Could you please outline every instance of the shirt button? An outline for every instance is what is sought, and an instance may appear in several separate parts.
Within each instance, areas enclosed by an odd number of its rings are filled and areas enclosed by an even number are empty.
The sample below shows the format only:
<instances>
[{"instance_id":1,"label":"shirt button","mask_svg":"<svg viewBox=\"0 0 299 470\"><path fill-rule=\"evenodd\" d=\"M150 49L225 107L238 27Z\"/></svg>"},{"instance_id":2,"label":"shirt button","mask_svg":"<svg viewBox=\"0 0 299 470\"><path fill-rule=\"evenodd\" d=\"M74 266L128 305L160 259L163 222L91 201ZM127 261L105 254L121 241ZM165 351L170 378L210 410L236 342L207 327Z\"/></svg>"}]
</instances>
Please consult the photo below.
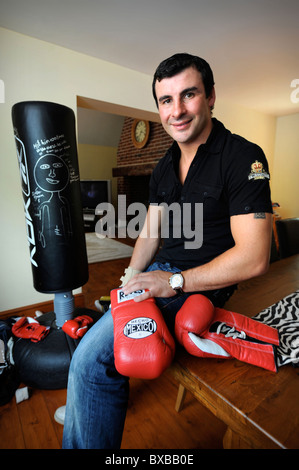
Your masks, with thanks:
<instances>
[{"instance_id":1,"label":"shirt button","mask_svg":"<svg viewBox=\"0 0 299 470\"><path fill-rule=\"evenodd\" d=\"M252 208L249 206L245 206L245 211L249 212L248 211Z\"/></svg>"}]
</instances>

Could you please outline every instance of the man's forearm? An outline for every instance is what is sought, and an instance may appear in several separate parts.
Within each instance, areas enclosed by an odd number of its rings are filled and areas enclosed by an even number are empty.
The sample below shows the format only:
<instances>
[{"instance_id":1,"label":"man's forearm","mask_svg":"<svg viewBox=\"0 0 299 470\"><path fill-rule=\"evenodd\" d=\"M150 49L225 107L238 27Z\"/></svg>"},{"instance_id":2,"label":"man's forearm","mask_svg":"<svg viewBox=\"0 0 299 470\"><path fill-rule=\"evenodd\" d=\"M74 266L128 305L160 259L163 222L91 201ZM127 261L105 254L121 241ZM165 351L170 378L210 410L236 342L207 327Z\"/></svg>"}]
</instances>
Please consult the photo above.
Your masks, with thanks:
<instances>
[{"instance_id":1,"label":"man's forearm","mask_svg":"<svg viewBox=\"0 0 299 470\"><path fill-rule=\"evenodd\" d=\"M136 242L130 262L131 267L140 271L144 271L151 262L155 255L158 249L160 240L156 238L144 238L139 236Z\"/></svg>"},{"instance_id":2,"label":"man's forearm","mask_svg":"<svg viewBox=\"0 0 299 470\"><path fill-rule=\"evenodd\" d=\"M263 274L267 267L267 263L265 262L255 264L250 262L246 256L240 256L237 249L234 247L216 258L210 262L204 265L184 271L182 273L184 277L184 291L187 292L213 290L223 288L240 282L247 279Z\"/></svg>"},{"instance_id":3,"label":"man's forearm","mask_svg":"<svg viewBox=\"0 0 299 470\"><path fill-rule=\"evenodd\" d=\"M269 263L270 253L272 218L271 214L265 215L265 220L255 221L253 215L232 217L232 225L236 243L235 246L220 255L208 263L204 265L182 272L185 280L184 285L184 291L189 292L211 290L222 288L262 274L267 271Z\"/></svg>"}]
</instances>

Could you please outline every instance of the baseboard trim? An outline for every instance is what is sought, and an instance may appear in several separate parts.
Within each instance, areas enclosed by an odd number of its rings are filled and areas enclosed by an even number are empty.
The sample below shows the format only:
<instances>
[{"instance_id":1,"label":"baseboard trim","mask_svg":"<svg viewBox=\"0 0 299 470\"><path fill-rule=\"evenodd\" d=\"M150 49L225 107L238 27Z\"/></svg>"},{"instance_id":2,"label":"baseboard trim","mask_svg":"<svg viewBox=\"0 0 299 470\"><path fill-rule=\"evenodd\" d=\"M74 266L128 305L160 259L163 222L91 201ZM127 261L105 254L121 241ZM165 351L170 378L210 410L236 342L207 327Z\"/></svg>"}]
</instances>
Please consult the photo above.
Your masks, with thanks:
<instances>
[{"instance_id":1,"label":"baseboard trim","mask_svg":"<svg viewBox=\"0 0 299 470\"><path fill-rule=\"evenodd\" d=\"M38 303L9 310L4 311L0 312L0 319L4 319L15 316L22 316L35 317L35 313L37 310L43 313L50 312L54 310L54 305L53 301L46 301L44 302ZM85 308L85 302L84 295L81 293L74 295L75 307L81 308Z\"/></svg>"}]
</instances>

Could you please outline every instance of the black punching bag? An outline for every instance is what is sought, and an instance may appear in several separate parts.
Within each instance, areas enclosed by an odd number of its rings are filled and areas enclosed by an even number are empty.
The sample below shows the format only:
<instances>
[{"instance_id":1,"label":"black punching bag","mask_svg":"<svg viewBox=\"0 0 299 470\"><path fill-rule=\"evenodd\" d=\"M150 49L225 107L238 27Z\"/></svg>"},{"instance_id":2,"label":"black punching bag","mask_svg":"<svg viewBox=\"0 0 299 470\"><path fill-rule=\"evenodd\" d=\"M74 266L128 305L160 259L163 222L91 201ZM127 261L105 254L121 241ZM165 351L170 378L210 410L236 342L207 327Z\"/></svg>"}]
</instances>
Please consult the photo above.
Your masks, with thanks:
<instances>
[{"instance_id":1,"label":"black punching bag","mask_svg":"<svg viewBox=\"0 0 299 470\"><path fill-rule=\"evenodd\" d=\"M75 117L72 110L62 105L48 102L32 102L19 102L12 107L12 115L20 172L28 240L33 277L33 283L36 290L43 293L63 293L82 286L88 281L88 266L83 221L77 151L75 123Z\"/></svg>"},{"instance_id":2,"label":"black punching bag","mask_svg":"<svg viewBox=\"0 0 299 470\"><path fill-rule=\"evenodd\" d=\"M54 293L54 312L50 312L38 317L39 323L50 327L50 333L38 343L33 343L29 339L17 338L14 343L13 356L22 382L34 387L49 389L66 387L69 367L72 355L79 342L67 336L61 328L64 322L76 316L88 313L96 322L99 317L95 312L83 309L75 309L72 290L84 285L88 279L88 266L82 208L75 125L75 117L73 111L65 106L49 102L28 101L15 104L12 109L12 117L20 174L27 233L34 287L40 293Z\"/></svg>"}]
</instances>

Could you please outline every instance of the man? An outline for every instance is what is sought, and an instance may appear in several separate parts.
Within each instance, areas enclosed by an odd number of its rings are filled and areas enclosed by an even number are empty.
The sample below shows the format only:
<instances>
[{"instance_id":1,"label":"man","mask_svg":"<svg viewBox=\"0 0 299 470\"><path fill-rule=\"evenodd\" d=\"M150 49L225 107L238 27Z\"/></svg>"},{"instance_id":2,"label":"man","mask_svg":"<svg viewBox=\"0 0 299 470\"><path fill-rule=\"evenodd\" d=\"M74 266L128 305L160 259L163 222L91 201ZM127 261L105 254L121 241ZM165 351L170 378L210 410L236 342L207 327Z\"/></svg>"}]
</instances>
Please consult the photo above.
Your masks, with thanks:
<instances>
[{"instance_id":1,"label":"man","mask_svg":"<svg viewBox=\"0 0 299 470\"><path fill-rule=\"evenodd\" d=\"M122 279L123 290L125 294L141 289L146 289L145 293L135 298L136 303L153 296L169 328L173 331L175 316L187 297L197 291L209 297L216 306L222 306L233 292L238 282L264 273L267 269L269 261L272 210L267 162L261 148L227 131L221 123L211 116L215 101L214 76L206 60L187 54L177 54L159 64L154 76L153 92L164 129L173 137L174 143L152 173L150 185L150 203L144 227L136 242L130 264ZM82 339L73 357L69 373L68 392L63 442L64 448L120 448L129 392L128 379L117 372L114 366L113 343L113 322L110 309L89 331ZM160 250L162 224L161 213L162 204L178 203L180 208L192 207L190 224L196 227L196 203L203 206L203 246L186 248L187 238L184 233L178 238L174 232L175 219L169 211L169 236L165 238ZM173 273L179 273L179 283L175 285Z\"/></svg>"}]
</instances>

